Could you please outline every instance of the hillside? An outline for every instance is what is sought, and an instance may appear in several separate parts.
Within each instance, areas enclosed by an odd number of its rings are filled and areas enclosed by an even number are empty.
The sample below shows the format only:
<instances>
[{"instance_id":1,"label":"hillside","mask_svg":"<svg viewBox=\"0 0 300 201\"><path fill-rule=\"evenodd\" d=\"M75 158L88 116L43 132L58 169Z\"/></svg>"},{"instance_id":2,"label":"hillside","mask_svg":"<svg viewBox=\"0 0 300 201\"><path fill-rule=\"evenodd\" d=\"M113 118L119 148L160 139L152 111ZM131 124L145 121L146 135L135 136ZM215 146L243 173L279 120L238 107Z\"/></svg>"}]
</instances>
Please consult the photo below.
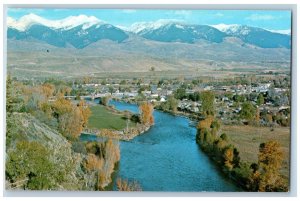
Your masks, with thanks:
<instances>
[{"instance_id":1,"label":"hillside","mask_svg":"<svg viewBox=\"0 0 300 201\"><path fill-rule=\"evenodd\" d=\"M290 66L290 51L285 48L276 48L266 49L244 44L240 40L233 38L226 38L222 43L214 44L204 41L200 41L194 44L158 42L144 39L137 37L131 38L121 43L105 40L101 40L82 49L78 49L70 47L62 48L52 46L46 43L42 43L35 40L31 42L16 40L8 40L8 57L7 62L9 71L16 75L20 75L24 76L28 74L32 76L72 76L91 75L96 73L111 72L148 72L153 65L156 71L195 71L206 74L213 70L242 68L262 68L270 70L282 67L287 70Z\"/></svg>"},{"instance_id":2,"label":"hillside","mask_svg":"<svg viewBox=\"0 0 300 201\"><path fill-rule=\"evenodd\" d=\"M44 147L50 152L48 157L44 159L55 165L54 169L52 173L56 173L58 175L49 175L47 178L49 179L49 183L52 183L51 189L59 190L63 190L67 189L72 190L77 190L81 189L84 184L84 173L85 172L81 171L80 164L81 160L83 159L81 155L73 152L71 148L71 144L60 134L46 125L42 123L34 117L29 114L25 113L13 113L11 117L8 118L8 126L12 123L14 127L6 137L7 141L6 154L10 156L10 153L14 151L17 144L21 142L34 142L39 144ZM9 163L7 163L6 170L7 171L10 169ZM9 185L8 184L7 188L14 187ZM14 169L14 166L10 168ZM9 158L6 160L10 160L10 157ZM23 179L20 178L16 180ZM26 177L22 178L25 179Z\"/></svg>"},{"instance_id":3,"label":"hillside","mask_svg":"<svg viewBox=\"0 0 300 201\"><path fill-rule=\"evenodd\" d=\"M84 164L88 164L92 154L78 151L82 145L78 142L72 142L68 141L60 133L41 122L33 116L27 113L12 113L7 117L8 131L6 138L6 189L13 190L27 189L62 190L100 190L95 188L96 185L101 186L101 190L111 182L111 171L113 171L115 159L108 155L102 163L105 170L101 169L99 174L103 175L102 181L98 181L97 170L92 171ZM111 149L115 149L115 145L110 145L111 142L103 142L104 149L109 149L109 154L113 153ZM44 173L38 177L37 173ZM20 156L20 150L24 154Z\"/></svg>"}]
</instances>

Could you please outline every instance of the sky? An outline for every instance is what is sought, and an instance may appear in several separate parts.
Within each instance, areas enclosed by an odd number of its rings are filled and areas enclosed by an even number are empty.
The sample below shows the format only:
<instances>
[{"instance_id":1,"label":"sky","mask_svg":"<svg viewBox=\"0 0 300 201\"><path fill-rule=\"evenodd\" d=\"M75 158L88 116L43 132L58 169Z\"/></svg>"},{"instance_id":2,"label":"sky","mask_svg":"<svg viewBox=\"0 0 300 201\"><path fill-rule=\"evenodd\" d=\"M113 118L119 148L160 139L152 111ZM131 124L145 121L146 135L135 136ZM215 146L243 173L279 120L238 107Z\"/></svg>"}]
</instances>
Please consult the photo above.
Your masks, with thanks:
<instances>
[{"instance_id":1,"label":"sky","mask_svg":"<svg viewBox=\"0 0 300 201\"><path fill-rule=\"evenodd\" d=\"M114 25L123 26L127 27L136 22L147 22L156 21L160 19L171 19L180 20L190 24L212 25L219 24L239 24L263 28L270 30L290 30L291 26L291 12L288 10L277 11L265 10L266 11L260 10L167 10L123 9L47 9L15 8L8 8L7 15L15 19L18 19L27 14L33 13L47 19L54 20L62 19L71 16L76 16L81 14L89 16L94 16L101 20Z\"/></svg>"}]
</instances>

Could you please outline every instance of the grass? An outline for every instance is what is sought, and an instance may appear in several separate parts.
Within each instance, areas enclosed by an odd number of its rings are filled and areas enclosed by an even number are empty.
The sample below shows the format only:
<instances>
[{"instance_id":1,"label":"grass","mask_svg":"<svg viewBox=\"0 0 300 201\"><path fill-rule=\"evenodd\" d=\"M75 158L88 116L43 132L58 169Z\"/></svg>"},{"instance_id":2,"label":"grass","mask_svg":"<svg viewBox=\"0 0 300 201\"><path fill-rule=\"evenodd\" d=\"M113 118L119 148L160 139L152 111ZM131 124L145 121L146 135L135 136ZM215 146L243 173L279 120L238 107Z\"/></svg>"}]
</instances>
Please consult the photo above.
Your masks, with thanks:
<instances>
[{"instance_id":1,"label":"grass","mask_svg":"<svg viewBox=\"0 0 300 201\"><path fill-rule=\"evenodd\" d=\"M108 110L103 106L102 105L98 105L96 106L92 106L91 109L92 113L88 121L88 128L104 129L108 129L121 130L125 128L126 128L126 119L124 119L124 116L120 114L115 114ZM129 126L130 127L134 126L134 123L130 121Z\"/></svg>"},{"instance_id":2,"label":"grass","mask_svg":"<svg viewBox=\"0 0 300 201\"><path fill-rule=\"evenodd\" d=\"M289 178L289 170L290 164L289 166L290 150L290 128L285 127L274 128L273 132L271 129L272 128L264 127L244 126L222 125L222 132L226 133L229 137L230 143L236 146L240 153L241 160L247 162L254 163L252 162L257 162L258 158L259 147L260 143L266 142L270 140L277 140L281 145L284 156L283 166L281 172L286 178Z\"/></svg>"}]
</instances>

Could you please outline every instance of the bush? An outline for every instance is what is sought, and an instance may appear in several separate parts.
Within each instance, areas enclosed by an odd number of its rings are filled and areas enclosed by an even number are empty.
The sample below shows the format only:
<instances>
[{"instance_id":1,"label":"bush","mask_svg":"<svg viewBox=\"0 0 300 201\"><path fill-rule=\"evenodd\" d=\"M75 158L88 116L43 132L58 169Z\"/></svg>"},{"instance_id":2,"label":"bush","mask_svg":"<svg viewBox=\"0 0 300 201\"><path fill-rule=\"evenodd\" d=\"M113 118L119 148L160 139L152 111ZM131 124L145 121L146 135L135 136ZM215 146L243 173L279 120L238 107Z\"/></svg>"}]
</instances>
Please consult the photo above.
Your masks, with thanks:
<instances>
[{"instance_id":1,"label":"bush","mask_svg":"<svg viewBox=\"0 0 300 201\"><path fill-rule=\"evenodd\" d=\"M35 142L22 141L22 142L17 143L16 150L9 152L6 162L6 177L11 183L15 183L19 181L24 181L22 185L24 189L41 190L48 190L54 188L56 184L56 178L55 165L49 160L50 156L50 152L43 146L39 143Z\"/></svg>"},{"instance_id":2,"label":"bush","mask_svg":"<svg viewBox=\"0 0 300 201\"><path fill-rule=\"evenodd\" d=\"M77 141L76 141L72 143L72 150L77 153L86 154L87 152L86 148L83 142Z\"/></svg>"}]
</instances>

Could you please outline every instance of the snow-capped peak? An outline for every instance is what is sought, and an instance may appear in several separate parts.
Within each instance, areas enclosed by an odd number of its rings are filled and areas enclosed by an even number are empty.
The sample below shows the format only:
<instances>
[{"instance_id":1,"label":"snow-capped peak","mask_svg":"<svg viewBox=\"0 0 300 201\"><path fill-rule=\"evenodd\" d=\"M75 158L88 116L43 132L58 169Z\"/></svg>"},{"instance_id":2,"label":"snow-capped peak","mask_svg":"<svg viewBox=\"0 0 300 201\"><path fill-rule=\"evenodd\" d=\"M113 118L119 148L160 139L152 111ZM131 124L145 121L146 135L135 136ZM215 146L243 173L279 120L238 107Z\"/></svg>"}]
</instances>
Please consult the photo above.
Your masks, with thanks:
<instances>
[{"instance_id":1,"label":"snow-capped peak","mask_svg":"<svg viewBox=\"0 0 300 201\"><path fill-rule=\"evenodd\" d=\"M240 25L236 24L226 24L220 23L222 24L213 25L209 25L217 29L222 32L227 32L228 30L232 30L236 29L236 30L238 29Z\"/></svg>"},{"instance_id":2,"label":"snow-capped peak","mask_svg":"<svg viewBox=\"0 0 300 201\"><path fill-rule=\"evenodd\" d=\"M215 25L209 25L217 29L222 32L224 32L228 34L233 34L233 35L237 34L241 35L245 35L249 34L249 33L251 30L251 28L247 26L243 25L235 24L219 24Z\"/></svg>"},{"instance_id":3,"label":"snow-capped peak","mask_svg":"<svg viewBox=\"0 0 300 201\"><path fill-rule=\"evenodd\" d=\"M135 33L139 33L143 31L155 30L160 28L169 24L175 23L178 24L179 27L181 23L182 25L183 23L183 21L174 19L160 19L160 20L148 22L137 22L132 24L128 29L130 31Z\"/></svg>"},{"instance_id":4,"label":"snow-capped peak","mask_svg":"<svg viewBox=\"0 0 300 201\"><path fill-rule=\"evenodd\" d=\"M70 16L61 20L49 20L41 17L37 15L31 13L31 14L26 15L17 20L14 19L10 17L7 18L7 26L22 31L24 31L34 24L40 24L51 28L58 29L63 29L67 30L75 27L81 25L83 25L83 29L86 29L96 24L100 24L104 22L93 16L80 15L76 16Z\"/></svg>"},{"instance_id":5,"label":"snow-capped peak","mask_svg":"<svg viewBox=\"0 0 300 201\"><path fill-rule=\"evenodd\" d=\"M291 35L291 30L289 29L285 30L267 30L274 33L278 33L287 35Z\"/></svg>"}]
</instances>

